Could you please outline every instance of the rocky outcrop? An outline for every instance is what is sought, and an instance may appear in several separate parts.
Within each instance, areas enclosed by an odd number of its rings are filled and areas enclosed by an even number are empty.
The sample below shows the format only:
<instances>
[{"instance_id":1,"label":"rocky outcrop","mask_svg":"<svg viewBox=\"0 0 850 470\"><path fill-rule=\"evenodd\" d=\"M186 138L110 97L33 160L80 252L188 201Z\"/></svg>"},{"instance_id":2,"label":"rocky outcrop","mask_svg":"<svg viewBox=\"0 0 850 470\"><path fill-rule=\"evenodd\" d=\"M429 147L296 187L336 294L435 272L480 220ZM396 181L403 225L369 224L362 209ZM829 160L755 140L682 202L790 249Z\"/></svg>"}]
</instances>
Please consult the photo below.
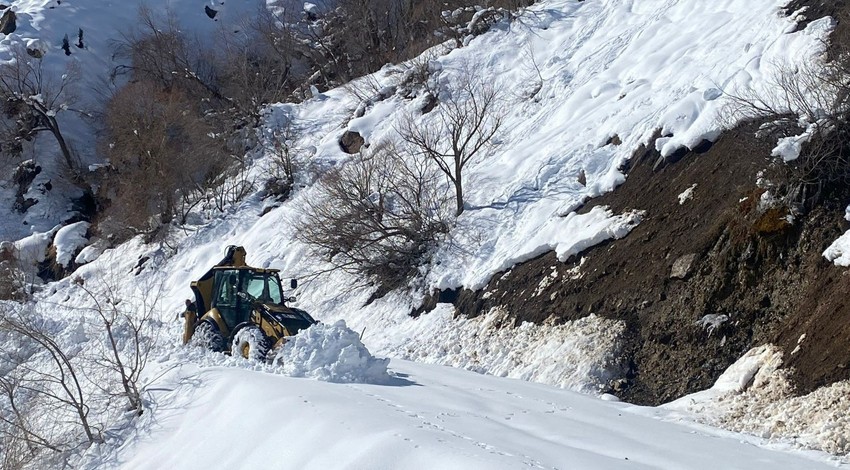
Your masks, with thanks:
<instances>
[{"instance_id":1,"label":"rocky outcrop","mask_svg":"<svg viewBox=\"0 0 850 470\"><path fill-rule=\"evenodd\" d=\"M25 197L36 177L40 174L42 170L41 166L37 165L33 160L27 160L18 166L13 176L13 180L17 187L14 204L14 208L18 213L23 213L38 202L36 199Z\"/></svg>"}]
</instances>

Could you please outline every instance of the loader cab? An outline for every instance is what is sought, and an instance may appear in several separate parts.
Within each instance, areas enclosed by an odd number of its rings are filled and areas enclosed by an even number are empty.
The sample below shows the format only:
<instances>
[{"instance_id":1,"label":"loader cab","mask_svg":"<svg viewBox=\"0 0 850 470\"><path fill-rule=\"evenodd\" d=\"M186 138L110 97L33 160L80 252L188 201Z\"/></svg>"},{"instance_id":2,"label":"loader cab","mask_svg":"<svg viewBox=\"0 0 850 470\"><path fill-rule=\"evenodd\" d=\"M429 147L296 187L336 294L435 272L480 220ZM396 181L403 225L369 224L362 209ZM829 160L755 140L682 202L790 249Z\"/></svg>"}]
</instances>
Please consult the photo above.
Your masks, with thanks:
<instances>
[{"instance_id":1,"label":"loader cab","mask_svg":"<svg viewBox=\"0 0 850 470\"><path fill-rule=\"evenodd\" d=\"M229 330L233 330L238 324L249 321L255 301L265 304L283 304L285 299L277 272L273 270L256 270L245 267L228 267L215 270L215 275L211 307L218 309Z\"/></svg>"},{"instance_id":2,"label":"loader cab","mask_svg":"<svg viewBox=\"0 0 850 470\"><path fill-rule=\"evenodd\" d=\"M245 281L245 292L253 299L266 304L283 304L284 299L281 284L277 273L273 272L248 272Z\"/></svg>"}]
</instances>

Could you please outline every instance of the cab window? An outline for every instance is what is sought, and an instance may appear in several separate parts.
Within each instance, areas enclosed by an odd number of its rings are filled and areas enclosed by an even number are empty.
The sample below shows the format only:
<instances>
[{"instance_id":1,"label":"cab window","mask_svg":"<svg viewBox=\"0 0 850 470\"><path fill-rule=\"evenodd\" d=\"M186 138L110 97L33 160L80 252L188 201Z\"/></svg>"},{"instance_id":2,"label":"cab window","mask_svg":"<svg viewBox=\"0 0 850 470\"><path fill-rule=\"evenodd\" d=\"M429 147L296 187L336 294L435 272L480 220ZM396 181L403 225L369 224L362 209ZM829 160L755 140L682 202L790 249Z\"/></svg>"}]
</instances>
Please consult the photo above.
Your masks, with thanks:
<instances>
[{"instance_id":1,"label":"cab window","mask_svg":"<svg viewBox=\"0 0 850 470\"><path fill-rule=\"evenodd\" d=\"M218 273L218 284L216 289L216 293L214 301L214 305L220 306L235 305L238 291L238 271L234 270L228 270Z\"/></svg>"},{"instance_id":2,"label":"cab window","mask_svg":"<svg viewBox=\"0 0 850 470\"><path fill-rule=\"evenodd\" d=\"M276 276L265 273L251 273L247 280L245 290L251 297L265 303L274 303L278 304L282 303L281 292L281 287Z\"/></svg>"}]
</instances>

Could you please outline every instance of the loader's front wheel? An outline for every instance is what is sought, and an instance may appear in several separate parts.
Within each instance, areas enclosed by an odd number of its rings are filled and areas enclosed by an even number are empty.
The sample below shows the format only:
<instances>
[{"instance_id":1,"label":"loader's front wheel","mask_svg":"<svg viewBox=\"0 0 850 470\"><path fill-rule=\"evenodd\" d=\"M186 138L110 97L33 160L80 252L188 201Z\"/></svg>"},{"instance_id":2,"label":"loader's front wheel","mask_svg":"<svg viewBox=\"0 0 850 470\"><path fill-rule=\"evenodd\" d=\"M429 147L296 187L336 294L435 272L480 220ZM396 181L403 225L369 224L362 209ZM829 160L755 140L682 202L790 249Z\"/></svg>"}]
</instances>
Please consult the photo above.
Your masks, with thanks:
<instances>
[{"instance_id":1,"label":"loader's front wheel","mask_svg":"<svg viewBox=\"0 0 850 470\"><path fill-rule=\"evenodd\" d=\"M197 325L191 339L190 343L215 352L223 352L225 349L225 340L218 328L208 321L204 321Z\"/></svg>"},{"instance_id":2,"label":"loader's front wheel","mask_svg":"<svg viewBox=\"0 0 850 470\"><path fill-rule=\"evenodd\" d=\"M271 346L271 342L259 327L253 326L246 326L240 330L235 334L231 348L231 354L234 356L240 356L246 359L258 361L265 361Z\"/></svg>"}]
</instances>

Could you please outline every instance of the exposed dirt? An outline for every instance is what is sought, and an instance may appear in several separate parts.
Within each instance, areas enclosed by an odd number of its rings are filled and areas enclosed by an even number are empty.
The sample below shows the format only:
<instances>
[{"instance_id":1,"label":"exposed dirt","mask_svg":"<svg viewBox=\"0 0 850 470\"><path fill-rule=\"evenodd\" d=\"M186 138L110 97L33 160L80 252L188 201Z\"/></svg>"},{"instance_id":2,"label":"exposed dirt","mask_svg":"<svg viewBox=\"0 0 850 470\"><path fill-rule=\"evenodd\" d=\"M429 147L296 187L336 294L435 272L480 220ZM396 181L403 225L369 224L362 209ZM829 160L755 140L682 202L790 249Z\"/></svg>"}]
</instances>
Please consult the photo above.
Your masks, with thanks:
<instances>
[{"instance_id":1,"label":"exposed dirt","mask_svg":"<svg viewBox=\"0 0 850 470\"><path fill-rule=\"evenodd\" d=\"M615 191L592 201L583 210L603 204L618 214L635 208L647 211L644 220L629 236L593 248L562 264L550 253L495 276L487 288L477 292L466 290L441 299L454 301L460 315L477 316L498 305L507 309L518 321L575 320L591 313L627 322L627 359L631 365L627 381L611 389L623 399L640 404L659 404L711 386L720 374L751 347L773 341L784 347L802 391L850 376L850 321L850 303L839 295L850 287L848 275L820 256L824 249L848 227L841 204L825 204L793 224L787 223L784 209L759 207L758 201L764 190L756 187L757 173L769 165L770 146L755 139L755 124L727 133L701 154L692 151L665 162L656 151L638 150L625 183ZM680 195L693 186L692 197L680 204ZM799 351L791 355L802 333L807 335Z\"/></svg>"},{"instance_id":2,"label":"exposed dirt","mask_svg":"<svg viewBox=\"0 0 850 470\"><path fill-rule=\"evenodd\" d=\"M839 187L814 209L789 222L789 211L781 205L759 204L765 189L757 187L758 172L771 167L771 144L754 138L758 125L750 124L724 134L715 144L704 143L692 152L683 151L664 159L655 150L638 149L630 163L627 181L613 192L589 202L582 211L604 204L617 214L634 209L647 211L643 221L626 238L601 244L561 264L552 252L499 274L481 291L468 290L436 292L414 315L431 309L437 301L454 303L459 315L478 316L499 305L511 313L516 322L571 321L592 314L626 321L626 361L631 365L625 382L612 383L612 391L627 401L640 404L659 404L711 386L721 373L751 348L769 342L781 346L799 394L850 377L850 275L850 270L833 266L821 253L850 226L843 218L850 188ZM850 2L843 0L793 0L785 11L791 13L807 7L802 25L828 14L839 20L829 52L843 52L850 43Z\"/></svg>"}]
</instances>

